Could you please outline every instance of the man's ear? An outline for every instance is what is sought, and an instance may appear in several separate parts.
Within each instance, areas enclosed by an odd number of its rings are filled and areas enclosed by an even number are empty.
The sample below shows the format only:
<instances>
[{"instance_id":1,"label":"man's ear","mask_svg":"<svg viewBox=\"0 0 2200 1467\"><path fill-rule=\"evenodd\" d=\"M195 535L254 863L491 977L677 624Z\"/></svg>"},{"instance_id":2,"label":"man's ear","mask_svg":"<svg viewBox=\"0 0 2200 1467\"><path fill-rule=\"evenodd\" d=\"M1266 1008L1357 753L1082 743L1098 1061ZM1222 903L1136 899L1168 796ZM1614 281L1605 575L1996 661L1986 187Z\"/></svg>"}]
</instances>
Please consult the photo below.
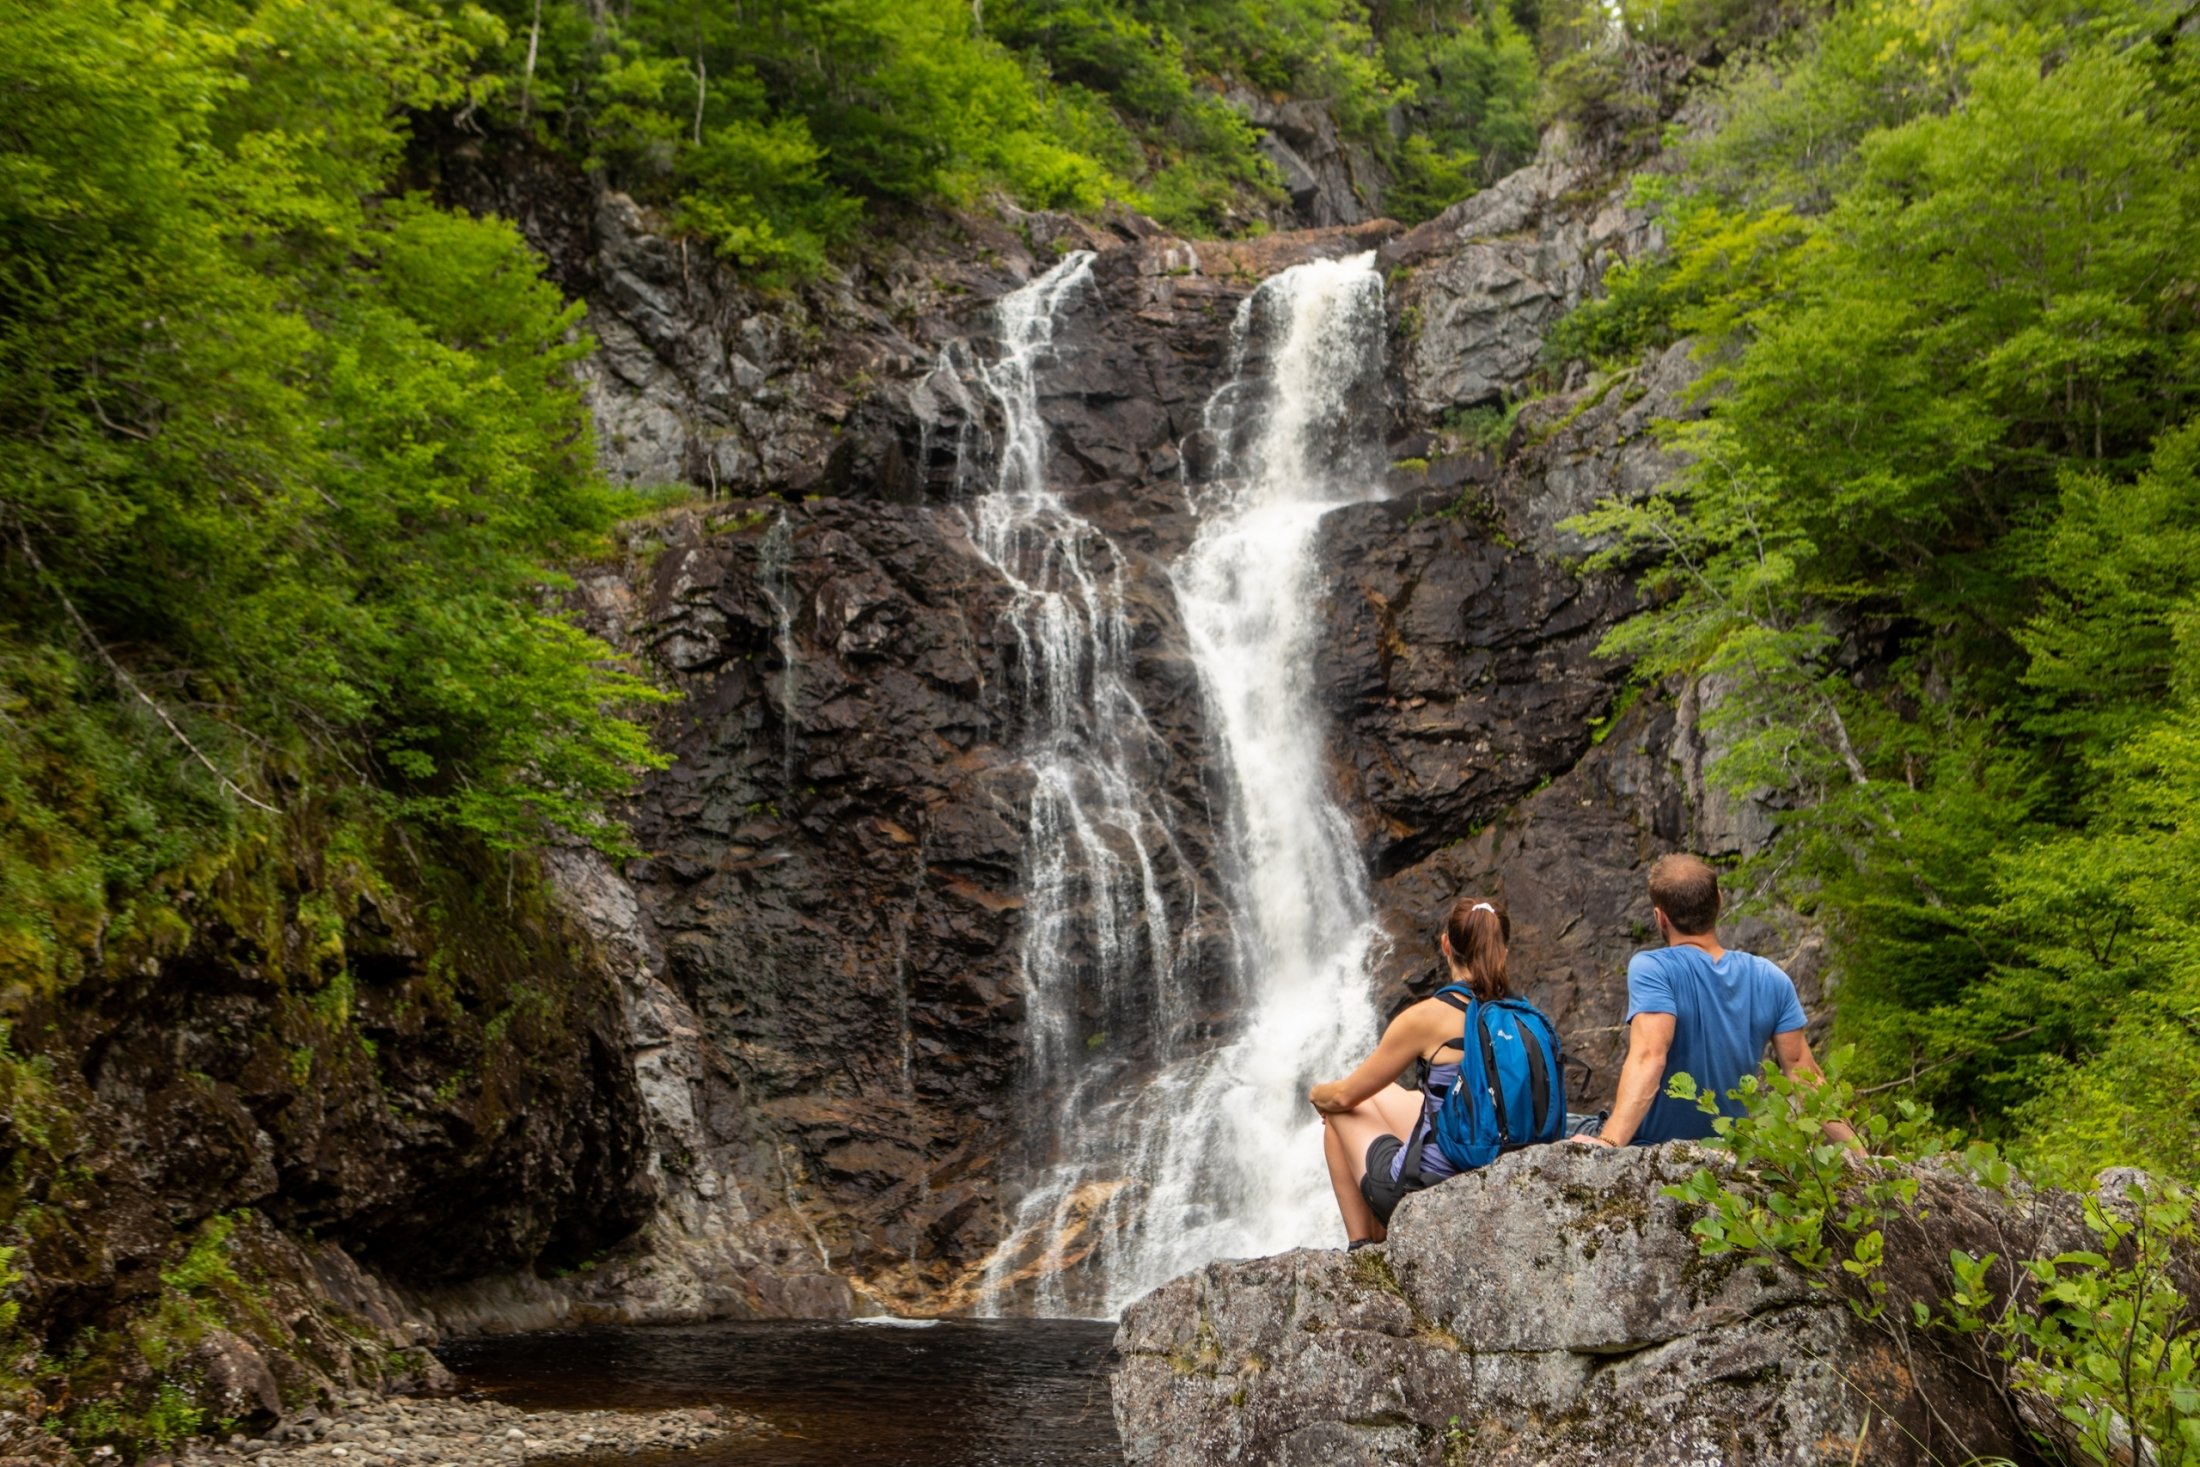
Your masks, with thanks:
<instances>
[{"instance_id":1,"label":"man's ear","mask_svg":"<svg viewBox=\"0 0 2200 1467\"><path fill-rule=\"evenodd\" d=\"M1674 930L1671 925L1670 920L1662 910L1654 904L1653 909L1654 920L1660 936L1668 941L1672 938Z\"/></svg>"}]
</instances>

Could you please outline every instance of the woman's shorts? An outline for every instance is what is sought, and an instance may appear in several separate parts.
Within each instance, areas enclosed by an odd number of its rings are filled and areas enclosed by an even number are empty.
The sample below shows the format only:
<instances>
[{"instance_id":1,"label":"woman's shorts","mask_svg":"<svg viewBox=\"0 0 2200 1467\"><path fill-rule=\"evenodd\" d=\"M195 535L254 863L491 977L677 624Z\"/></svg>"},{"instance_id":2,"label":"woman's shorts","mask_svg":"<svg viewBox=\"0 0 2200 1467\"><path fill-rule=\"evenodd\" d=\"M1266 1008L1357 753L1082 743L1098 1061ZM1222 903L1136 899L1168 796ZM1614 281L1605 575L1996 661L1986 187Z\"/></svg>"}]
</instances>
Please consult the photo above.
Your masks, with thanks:
<instances>
[{"instance_id":1,"label":"woman's shorts","mask_svg":"<svg viewBox=\"0 0 2200 1467\"><path fill-rule=\"evenodd\" d=\"M1360 1183L1362 1194L1380 1224L1387 1228L1397 1206L1406 1195L1433 1185L1444 1177L1428 1177L1417 1180L1392 1176L1392 1160L1405 1142L1395 1135L1385 1134L1376 1137L1369 1145L1366 1157L1366 1171ZM1568 1113L1562 1137L1598 1133L1608 1114L1607 1110L1588 1115Z\"/></svg>"},{"instance_id":2,"label":"woman's shorts","mask_svg":"<svg viewBox=\"0 0 2200 1467\"><path fill-rule=\"evenodd\" d=\"M1404 1196L1433 1184L1433 1179L1392 1178L1392 1160L1404 1144L1400 1137L1386 1133L1375 1138L1368 1147L1365 1174L1361 1180L1361 1191L1379 1223L1387 1227L1396 1208Z\"/></svg>"}]
</instances>

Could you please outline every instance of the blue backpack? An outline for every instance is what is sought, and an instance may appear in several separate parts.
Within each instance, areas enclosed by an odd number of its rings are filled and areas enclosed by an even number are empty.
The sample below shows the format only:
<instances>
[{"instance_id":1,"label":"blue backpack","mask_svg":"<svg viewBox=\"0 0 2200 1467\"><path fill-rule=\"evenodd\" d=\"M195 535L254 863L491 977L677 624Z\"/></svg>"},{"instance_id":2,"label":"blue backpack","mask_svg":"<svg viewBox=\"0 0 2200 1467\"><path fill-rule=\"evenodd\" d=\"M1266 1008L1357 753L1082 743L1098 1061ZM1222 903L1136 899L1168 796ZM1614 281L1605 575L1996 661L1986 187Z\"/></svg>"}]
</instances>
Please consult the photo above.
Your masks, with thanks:
<instances>
[{"instance_id":1,"label":"blue backpack","mask_svg":"<svg viewBox=\"0 0 2200 1467\"><path fill-rule=\"evenodd\" d=\"M1532 1144L1556 1142L1563 1135L1566 1113L1561 1045L1552 1023L1535 1004L1519 998L1480 1002L1466 987L1450 983L1433 995L1463 1012L1463 1053L1456 1082L1434 1103L1434 1136L1443 1155L1462 1171L1484 1167L1501 1154Z\"/></svg>"}]
</instances>

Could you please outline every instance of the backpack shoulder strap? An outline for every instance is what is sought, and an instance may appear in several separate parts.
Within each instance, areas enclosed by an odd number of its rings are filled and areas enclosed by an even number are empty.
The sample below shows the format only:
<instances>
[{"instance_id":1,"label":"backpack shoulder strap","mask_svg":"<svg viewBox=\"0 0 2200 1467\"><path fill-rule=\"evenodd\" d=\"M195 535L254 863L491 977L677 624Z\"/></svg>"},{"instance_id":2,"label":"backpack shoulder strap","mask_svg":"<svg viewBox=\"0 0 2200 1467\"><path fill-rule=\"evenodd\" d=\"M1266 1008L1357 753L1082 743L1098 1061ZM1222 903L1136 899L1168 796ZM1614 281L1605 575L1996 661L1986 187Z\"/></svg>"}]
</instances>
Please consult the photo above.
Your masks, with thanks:
<instances>
[{"instance_id":1,"label":"backpack shoulder strap","mask_svg":"<svg viewBox=\"0 0 2200 1467\"><path fill-rule=\"evenodd\" d=\"M1446 984L1438 989L1432 997L1460 1011L1463 1016L1471 1014L1475 1000L1471 991L1462 985ZM1460 1039L1447 1041L1438 1047L1438 1054L1449 1048L1459 1048L1464 1054L1466 1025L1463 1019ZM1419 1060L1424 1081L1431 1060L1424 1057Z\"/></svg>"},{"instance_id":2,"label":"backpack shoulder strap","mask_svg":"<svg viewBox=\"0 0 2200 1467\"><path fill-rule=\"evenodd\" d=\"M1555 1026L1537 1004L1524 998L1503 1000L1493 1006L1511 1011L1520 1022L1531 1018L1550 1043L1551 1053L1547 1058L1542 1044L1523 1021L1523 1051L1528 1072L1534 1134L1540 1137L1547 1128L1554 1092L1563 1100L1563 1053Z\"/></svg>"}]
</instances>

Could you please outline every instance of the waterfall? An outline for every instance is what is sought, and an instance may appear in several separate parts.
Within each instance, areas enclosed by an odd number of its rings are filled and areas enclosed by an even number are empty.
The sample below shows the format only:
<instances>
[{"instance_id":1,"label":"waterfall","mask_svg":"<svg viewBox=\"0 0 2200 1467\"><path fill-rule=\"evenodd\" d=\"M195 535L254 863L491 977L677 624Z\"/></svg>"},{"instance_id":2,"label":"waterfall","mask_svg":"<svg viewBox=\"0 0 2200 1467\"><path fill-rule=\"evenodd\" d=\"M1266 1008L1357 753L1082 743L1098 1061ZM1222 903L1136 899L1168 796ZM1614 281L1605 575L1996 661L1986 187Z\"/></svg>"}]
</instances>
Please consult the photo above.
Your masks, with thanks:
<instances>
[{"instance_id":1,"label":"waterfall","mask_svg":"<svg viewBox=\"0 0 2200 1467\"><path fill-rule=\"evenodd\" d=\"M1122 672L1126 636L1117 560L1094 572L1086 555L1107 543L1045 488L1045 436L1030 372L1051 344L1055 312L1089 267L1078 256L1002 304L1003 359L988 377L1009 422L1000 486L979 508L980 541L997 564L1046 567L1051 602L1015 576L1030 697L1046 704L1051 741L1036 753L1024 970L1031 987L1035 1067L1058 1099L1055 1166L1026 1196L1011 1234L987 1264L985 1299L997 1307L1010 1282L1030 1281L1037 1312L1112 1315L1148 1289L1201 1262L1335 1240L1338 1226L1306 1087L1356 1061L1377 1033L1367 967L1377 931L1357 842L1332 797L1312 672L1321 598L1316 549L1322 515L1376 486L1383 330L1381 281L1368 257L1294 267L1265 282L1243 303L1234 326L1231 381L1209 403L1206 422L1221 448L1217 473L1191 491L1201 529L1170 575L1204 691L1224 813L1222 878L1230 897L1233 1029L1198 1052L1178 1053L1184 1009L1144 834L1159 824L1136 784L1145 723ZM1072 1051L1078 985L1065 958L1075 933L1087 932L1113 1002L1132 992L1161 1014L1151 1079ZM1144 937L1125 943L1130 921L1146 923Z\"/></svg>"},{"instance_id":2,"label":"waterfall","mask_svg":"<svg viewBox=\"0 0 2200 1467\"><path fill-rule=\"evenodd\" d=\"M1009 585L1031 789L1026 845L1021 963L1027 981L1031 1068L1029 1094L1052 1113L1038 1119L1037 1137L1057 1155L1082 1152L1079 1134L1131 1032L1171 1032L1183 1017L1176 947L1193 914L1169 910L1164 878L1185 864L1151 792L1159 742L1129 684L1131 625L1125 609L1122 556L1104 534L1069 508L1047 478L1047 429L1040 410L1039 375L1053 360L1059 316L1090 286L1091 253L1079 252L999 303L1000 355L979 377L1001 411L1003 430L996 483L974 504L972 542ZM1006 1244L990 1262L981 1285L981 1308L999 1308L1016 1277L1034 1279L1040 1313L1072 1312L1063 1290L1072 1213L1093 1196L1077 1168L1058 1168L1026 1197L1013 1239L1038 1248L1035 1259Z\"/></svg>"},{"instance_id":3,"label":"waterfall","mask_svg":"<svg viewBox=\"0 0 2200 1467\"><path fill-rule=\"evenodd\" d=\"M1256 1255L1336 1241L1340 1229L1322 1157L1320 1124L1304 1097L1314 1080L1339 1075L1371 1047L1378 1029L1368 972L1377 932L1364 866L1349 824L1334 802L1313 670L1322 616L1317 537L1324 514L1379 487L1379 420L1384 332L1382 289L1371 255L1297 266L1266 281L1242 304L1233 334L1234 377L1209 404L1208 425L1223 450L1218 474L1192 496L1202 527L1171 575L1205 698L1225 803L1224 878L1229 893L1239 1027L1222 1046L1169 1074L1136 1155L1147 1193L1138 1223L1105 1282L1110 1314L1162 1281L1216 1257Z\"/></svg>"},{"instance_id":4,"label":"waterfall","mask_svg":"<svg viewBox=\"0 0 2200 1467\"><path fill-rule=\"evenodd\" d=\"M783 666L778 691L784 730L782 746L782 786L790 798L796 786L800 694L798 649L794 633L796 594L791 575L793 535L786 513L780 512L762 538L758 553L758 584L774 612L775 639L781 653Z\"/></svg>"}]
</instances>

